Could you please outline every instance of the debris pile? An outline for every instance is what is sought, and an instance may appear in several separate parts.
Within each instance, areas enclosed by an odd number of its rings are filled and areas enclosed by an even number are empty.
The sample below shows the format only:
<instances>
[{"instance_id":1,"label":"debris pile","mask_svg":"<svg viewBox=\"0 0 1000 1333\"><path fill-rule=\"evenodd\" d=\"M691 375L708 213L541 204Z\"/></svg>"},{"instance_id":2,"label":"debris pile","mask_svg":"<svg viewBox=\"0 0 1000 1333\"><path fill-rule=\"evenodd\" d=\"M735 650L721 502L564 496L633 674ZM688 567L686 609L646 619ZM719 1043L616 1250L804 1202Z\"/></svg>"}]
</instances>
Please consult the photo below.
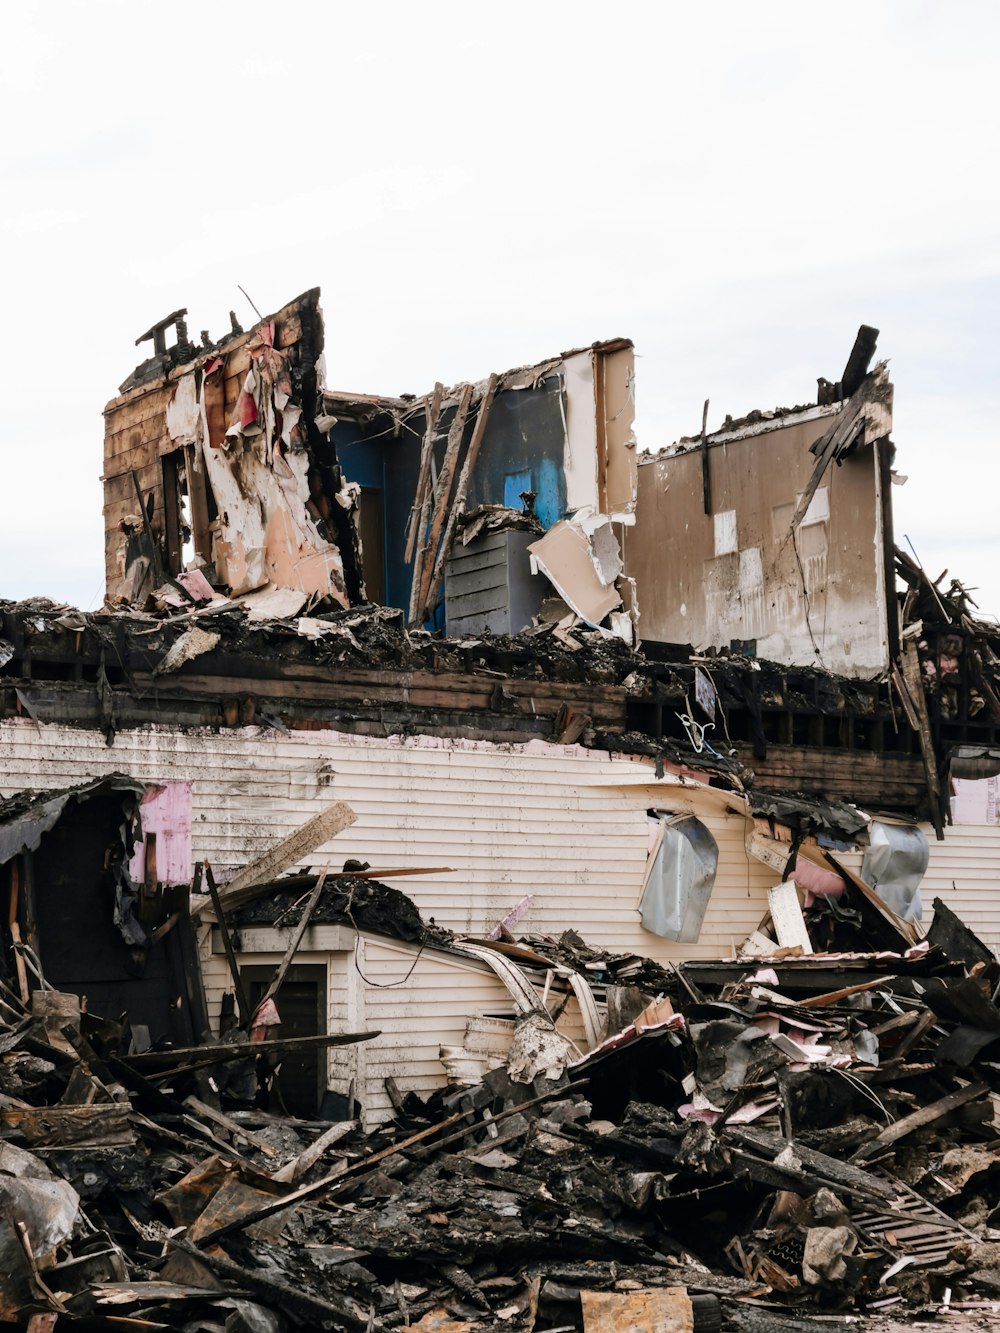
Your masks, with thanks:
<instances>
[{"instance_id":1,"label":"debris pile","mask_svg":"<svg viewBox=\"0 0 1000 1333\"><path fill-rule=\"evenodd\" d=\"M870 914L899 947L810 954L802 948L671 967L591 948L577 935L484 943L530 979L550 968L585 974L607 1017L602 1041L528 1079L510 1051L478 1083L447 1087L426 1100L389 1086L397 1118L365 1135L356 1119L316 1123L261 1110L256 1091L284 1050L303 1040L350 1043L375 1033L252 1043L240 1029L198 1048L142 1049L141 1033L81 1011L77 997L37 988L29 1011L6 986L0 1004L0 1241L5 1273L2 1318L54 1315L59 1326L218 1329L602 1330L618 1327L717 1328L810 1328L810 1310L910 1313L916 1308L990 1309L1000 1300L1000 1199L997 960L939 900L928 937L913 945L911 929L883 907Z\"/></svg>"}]
</instances>

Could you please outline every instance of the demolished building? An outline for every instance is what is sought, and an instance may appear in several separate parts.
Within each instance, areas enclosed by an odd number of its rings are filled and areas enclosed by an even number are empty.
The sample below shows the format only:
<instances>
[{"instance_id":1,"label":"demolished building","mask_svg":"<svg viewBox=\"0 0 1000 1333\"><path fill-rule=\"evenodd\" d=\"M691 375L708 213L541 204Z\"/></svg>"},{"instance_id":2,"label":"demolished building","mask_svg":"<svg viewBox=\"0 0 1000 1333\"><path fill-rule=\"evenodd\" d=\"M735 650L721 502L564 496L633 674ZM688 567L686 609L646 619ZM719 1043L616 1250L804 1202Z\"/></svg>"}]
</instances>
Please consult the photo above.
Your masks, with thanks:
<instances>
[{"instance_id":1,"label":"demolished building","mask_svg":"<svg viewBox=\"0 0 1000 1333\"><path fill-rule=\"evenodd\" d=\"M48 983L106 1024L128 1012L133 1071L171 1078L180 1057L202 1069L198 1048L266 1041L280 1058L268 1104L301 1120L357 1118L370 1133L447 1088L466 1089L500 1064L525 1086L566 1077L636 1020L618 990L683 1004L771 971L772 985L802 998L922 974L921 940L942 901L993 948L998 944L996 772L1000 771L1000 633L976 616L959 584L944 589L893 547L891 385L864 327L839 382L821 384L820 404L748 417L643 458L634 440L634 354L622 338L415 399L327 390L318 292L307 293L252 329L192 344L180 310L148 331L154 350L105 409L106 607L86 614L43 601L2 605L0 711L7 803L0 811L6 899L3 979L15 1011ZM718 1088L696 1078L695 1109L719 1117ZM739 1271L758 1283L775 1272L748 1259ZM55 904L72 882L76 908L62 920ZM873 1057L864 1041L844 1056L853 1069ZM801 1012L790 1040L819 1040ZM659 1010L646 1026L677 1032Z\"/></svg>"}]
</instances>

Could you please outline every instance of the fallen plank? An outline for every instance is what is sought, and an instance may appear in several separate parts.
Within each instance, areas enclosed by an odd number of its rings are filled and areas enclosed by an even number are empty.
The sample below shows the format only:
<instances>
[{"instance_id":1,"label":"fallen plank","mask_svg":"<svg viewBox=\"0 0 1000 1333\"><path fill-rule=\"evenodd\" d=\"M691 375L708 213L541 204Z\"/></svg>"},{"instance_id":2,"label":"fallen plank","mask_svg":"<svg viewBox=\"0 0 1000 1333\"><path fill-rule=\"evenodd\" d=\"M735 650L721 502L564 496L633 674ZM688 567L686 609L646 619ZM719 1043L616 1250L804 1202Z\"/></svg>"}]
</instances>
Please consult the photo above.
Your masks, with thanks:
<instances>
[{"instance_id":1,"label":"fallen plank","mask_svg":"<svg viewBox=\"0 0 1000 1333\"><path fill-rule=\"evenodd\" d=\"M274 1146L237 1123L228 1116L193 1096L188 1096L184 1103L194 1114L210 1121L234 1135L238 1135L242 1139L269 1157L280 1156Z\"/></svg>"},{"instance_id":2,"label":"fallen plank","mask_svg":"<svg viewBox=\"0 0 1000 1333\"><path fill-rule=\"evenodd\" d=\"M186 1068L230 1061L266 1053L283 1054L323 1047L347 1045L372 1040L381 1035L380 1031L328 1034L282 1039L270 1039L254 1043L247 1041L221 1043L213 1046L179 1047L163 1051L149 1051L120 1058L127 1066L141 1070L175 1070L181 1063Z\"/></svg>"},{"instance_id":3,"label":"fallen plank","mask_svg":"<svg viewBox=\"0 0 1000 1333\"><path fill-rule=\"evenodd\" d=\"M37 1147L126 1146L134 1144L135 1137L128 1120L131 1107L126 1103L109 1102L96 1105L18 1108L7 1108L0 1112L0 1122L21 1132L30 1144Z\"/></svg>"},{"instance_id":4,"label":"fallen plank","mask_svg":"<svg viewBox=\"0 0 1000 1333\"><path fill-rule=\"evenodd\" d=\"M222 911L231 911L243 901L239 896L242 890L269 883L290 866L295 864L353 824L358 816L346 803L336 801L241 870L228 882L220 896Z\"/></svg>"},{"instance_id":5,"label":"fallen plank","mask_svg":"<svg viewBox=\"0 0 1000 1333\"><path fill-rule=\"evenodd\" d=\"M855 1162L866 1160L910 1134L932 1123L964 1105L990 1093L990 1086L982 1082L971 1084L911 1113L882 1130L876 1138L863 1145L854 1155Z\"/></svg>"},{"instance_id":6,"label":"fallen plank","mask_svg":"<svg viewBox=\"0 0 1000 1333\"><path fill-rule=\"evenodd\" d=\"M897 1192L891 1185L870 1174L867 1170L805 1146L796 1140L792 1151L806 1170L822 1178L825 1183L852 1189L862 1194L891 1202L895 1200ZM777 1134L749 1126L727 1126L722 1137L733 1140L755 1151L777 1157L788 1145L786 1140Z\"/></svg>"},{"instance_id":7,"label":"fallen plank","mask_svg":"<svg viewBox=\"0 0 1000 1333\"><path fill-rule=\"evenodd\" d=\"M629 1333L633 1330L646 1329L655 1330L659 1333L694 1333L694 1316L692 1304L685 1287L661 1287L627 1292L608 1292L580 1291L584 1333Z\"/></svg>"},{"instance_id":8,"label":"fallen plank","mask_svg":"<svg viewBox=\"0 0 1000 1333\"><path fill-rule=\"evenodd\" d=\"M273 1180L292 1183L298 1179L314 1166L330 1147L359 1127L358 1120L348 1120L333 1125L304 1150L297 1158L285 1165L273 1174Z\"/></svg>"},{"instance_id":9,"label":"fallen plank","mask_svg":"<svg viewBox=\"0 0 1000 1333\"><path fill-rule=\"evenodd\" d=\"M862 992L878 987L886 988L887 983L883 980L872 980L862 983L849 986L824 994L804 999L798 1002L799 1007L808 1009L825 1007L837 1004L842 1000Z\"/></svg>"},{"instance_id":10,"label":"fallen plank","mask_svg":"<svg viewBox=\"0 0 1000 1333\"><path fill-rule=\"evenodd\" d=\"M169 1244L204 1263L221 1278L227 1279L240 1289L249 1288L272 1298L278 1298L279 1308L285 1308L299 1316L315 1321L312 1326L318 1328L338 1328L340 1321L349 1328L367 1330L371 1328L367 1311L347 1297L322 1299L298 1287L264 1274L262 1270L235 1263L219 1253L205 1253L183 1237L170 1239ZM213 1293L202 1293L210 1298Z\"/></svg>"}]
</instances>

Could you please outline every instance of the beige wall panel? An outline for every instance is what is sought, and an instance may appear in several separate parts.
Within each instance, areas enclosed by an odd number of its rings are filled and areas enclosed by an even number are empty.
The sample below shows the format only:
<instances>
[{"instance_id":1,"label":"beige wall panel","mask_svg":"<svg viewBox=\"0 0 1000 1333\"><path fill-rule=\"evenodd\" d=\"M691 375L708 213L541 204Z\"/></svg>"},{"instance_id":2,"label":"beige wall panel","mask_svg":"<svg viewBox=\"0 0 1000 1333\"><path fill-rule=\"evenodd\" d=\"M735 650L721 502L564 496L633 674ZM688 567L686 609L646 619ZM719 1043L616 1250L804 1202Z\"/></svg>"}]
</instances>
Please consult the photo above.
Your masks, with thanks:
<instances>
[{"instance_id":1,"label":"beige wall panel","mask_svg":"<svg viewBox=\"0 0 1000 1333\"><path fill-rule=\"evenodd\" d=\"M817 665L848 676L871 677L883 669L887 656L881 545L881 525L874 450L867 446L828 470L798 536L798 553L787 536L792 515L816 463L808 448L830 422L825 418L710 447L711 515L704 514L701 453L697 450L640 463L635 527L625 540L625 574L636 579L642 639L728 648L730 639L756 639L758 657L798 665Z\"/></svg>"}]
</instances>

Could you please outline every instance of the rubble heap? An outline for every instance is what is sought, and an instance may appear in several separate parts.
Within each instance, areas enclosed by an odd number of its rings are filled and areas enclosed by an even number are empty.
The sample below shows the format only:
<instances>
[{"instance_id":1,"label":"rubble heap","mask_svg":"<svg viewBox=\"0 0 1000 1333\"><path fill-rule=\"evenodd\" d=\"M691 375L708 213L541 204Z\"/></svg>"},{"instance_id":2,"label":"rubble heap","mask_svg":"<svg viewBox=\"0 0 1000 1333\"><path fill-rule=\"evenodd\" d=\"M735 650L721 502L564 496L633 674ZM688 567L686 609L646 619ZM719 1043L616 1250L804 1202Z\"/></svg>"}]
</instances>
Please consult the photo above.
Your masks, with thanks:
<instances>
[{"instance_id":1,"label":"rubble heap","mask_svg":"<svg viewBox=\"0 0 1000 1333\"><path fill-rule=\"evenodd\" d=\"M526 1072L523 1058L499 1054L480 1083L447 1087L427 1100L392 1089L397 1119L365 1135L356 1120L309 1122L259 1109L254 1093L295 1042L348 1043L375 1033L255 1042L238 1029L201 1048L143 1049L129 1026L80 1012L76 997L38 988L29 1012L6 986L0 1004L0 1248L4 1269L2 1318L46 1317L60 1326L264 1330L294 1329L555 1330L656 1327L811 1328L811 1311L912 1312L915 1308L988 1309L1000 1299L999 1008L1000 963L940 900L929 936L914 946L903 923L896 948L808 955L801 948L670 968L588 947L575 933L491 945L526 970L561 964L590 975L609 1015L606 1037L593 1049ZM880 909L883 936L894 927L891 913Z\"/></svg>"}]
</instances>

